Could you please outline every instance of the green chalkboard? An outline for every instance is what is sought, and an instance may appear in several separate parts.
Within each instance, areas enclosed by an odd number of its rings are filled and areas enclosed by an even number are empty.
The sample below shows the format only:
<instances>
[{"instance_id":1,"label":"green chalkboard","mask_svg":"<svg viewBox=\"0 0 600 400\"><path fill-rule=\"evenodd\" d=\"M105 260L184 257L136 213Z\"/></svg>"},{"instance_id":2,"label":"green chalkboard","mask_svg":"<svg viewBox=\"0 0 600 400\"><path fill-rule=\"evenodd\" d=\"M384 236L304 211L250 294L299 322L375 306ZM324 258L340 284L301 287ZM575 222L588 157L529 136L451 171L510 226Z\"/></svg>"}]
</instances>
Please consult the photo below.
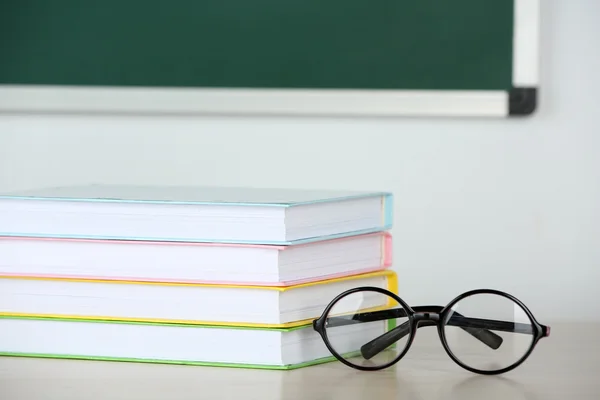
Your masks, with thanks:
<instances>
[{"instance_id":1,"label":"green chalkboard","mask_svg":"<svg viewBox=\"0 0 600 400\"><path fill-rule=\"evenodd\" d=\"M283 89L411 91L497 91L509 93L533 89L516 87L513 83L513 50L515 4L514 0L372 0L96 0L1 0L0 8L0 86L47 85L77 87Z\"/></svg>"}]
</instances>

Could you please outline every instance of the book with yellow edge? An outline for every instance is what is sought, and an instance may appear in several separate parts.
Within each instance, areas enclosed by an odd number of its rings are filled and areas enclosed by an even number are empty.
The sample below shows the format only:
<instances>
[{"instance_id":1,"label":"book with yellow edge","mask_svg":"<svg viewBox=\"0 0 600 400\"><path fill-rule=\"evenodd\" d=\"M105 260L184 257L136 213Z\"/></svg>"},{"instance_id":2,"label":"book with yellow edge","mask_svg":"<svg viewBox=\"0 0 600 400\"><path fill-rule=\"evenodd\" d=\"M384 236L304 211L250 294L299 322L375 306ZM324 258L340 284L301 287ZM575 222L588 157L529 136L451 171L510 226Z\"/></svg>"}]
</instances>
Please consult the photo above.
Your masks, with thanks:
<instances>
[{"instance_id":1,"label":"book with yellow edge","mask_svg":"<svg viewBox=\"0 0 600 400\"><path fill-rule=\"evenodd\" d=\"M311 323L334 297L346 289L361 286L377 286L397 292L396 272L387 270L378 272L283 288L271 287L144 283L138 282L117 283L113 282L3 277L0 287L0 356L76 359L290 370L335 360ZM356 343L362 343L391 329L387 320L363 329L336 333L338 348L352 352ZM45 284L65 286L43 288ZM138 307L126 306L133 300ZM101 305L115 305L111 310ZM376 308L390 306L383 303Z\"/></svg>"},{"instance_id":2,"label":"book with yellow edge","mask_svg":"<svg viewBox=\"0 0 600 400\"><path fill-rule=\"evenodd\" d=\"M283 287L146 282L87 280L9 276L0 276L0 316L33 317L163 323L180 323L196 325L260 327L265 328L289 328L305 325L319 316L330 301L343 291L360 286L372 286L397 291L397 275L392 269L376 272Z\"/></svg>"}]
</instances>

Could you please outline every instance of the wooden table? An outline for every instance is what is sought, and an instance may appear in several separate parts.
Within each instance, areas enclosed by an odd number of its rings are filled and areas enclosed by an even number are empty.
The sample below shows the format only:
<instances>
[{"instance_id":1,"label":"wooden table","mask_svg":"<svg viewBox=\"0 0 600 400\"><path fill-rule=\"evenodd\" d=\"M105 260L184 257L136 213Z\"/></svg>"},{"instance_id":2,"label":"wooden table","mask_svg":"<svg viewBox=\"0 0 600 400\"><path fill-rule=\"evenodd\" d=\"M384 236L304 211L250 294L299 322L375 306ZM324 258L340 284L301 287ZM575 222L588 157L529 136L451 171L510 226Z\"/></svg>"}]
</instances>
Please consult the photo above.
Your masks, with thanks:
<instances>
[{"instance_id":1,"label":"wooden table","mask_svg":"<svg viewBox=\"0 0 600 400\"><path fill-rule=\"evenodd\" d=\"M0 400L51 400L138 399L142 400L163 399L175 400L192 399L255 399L260 400L281 399L332 400L373 399L425 399L432 400L449 399L572 400L581 399L600 400L600 324L549 324L552 328L552 336L542 340L527 362L515 370L499 377L480 376L461 369L448 358L438 341L435 329L419 329L412 350L392 369L375 372L362 372L353 370L337 362L290 371L273 371L88 361L78 361L0 357Z\"/></svg>"}]
</instances>

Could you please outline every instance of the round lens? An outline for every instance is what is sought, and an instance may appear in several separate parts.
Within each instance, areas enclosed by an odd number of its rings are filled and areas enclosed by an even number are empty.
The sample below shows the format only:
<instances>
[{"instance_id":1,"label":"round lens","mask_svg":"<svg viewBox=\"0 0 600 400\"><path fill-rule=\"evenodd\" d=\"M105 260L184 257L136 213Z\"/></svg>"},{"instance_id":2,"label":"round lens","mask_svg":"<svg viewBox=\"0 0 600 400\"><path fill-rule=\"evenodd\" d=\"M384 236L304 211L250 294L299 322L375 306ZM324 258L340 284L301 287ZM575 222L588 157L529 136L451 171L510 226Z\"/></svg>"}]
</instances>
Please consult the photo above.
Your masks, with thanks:
<instances>
[{"instance_id":1,"label":"round lens","mask_svg":"<svg viewBox=\"0 0 600 400\"><path fill-rule=\"evenodd\" d=\"M351 293L339 299L332 307L326 316L325 325L325 335L333 351L341 358L350 364L367 369L378 369L396 361L402 354L411 336L411 324L406 310L399 302L389 295L372 290L363 290Z\"/></svg>"},{"instance_id":2,"label":"round lens","mask_svg":"<svg viewBox=\"0 0 600 400\"><path fill-rule=\"evenodd\" d=\"M533 344L534 330L532 322L523 308L508 297L489 293L481 293L468 296L455 303L444 317L443 324L444 335L447 343L448 349L460 363L473 369L485 372L494 372L508 368L519 362L528 352Z\"/></svg>"}]
</instances>

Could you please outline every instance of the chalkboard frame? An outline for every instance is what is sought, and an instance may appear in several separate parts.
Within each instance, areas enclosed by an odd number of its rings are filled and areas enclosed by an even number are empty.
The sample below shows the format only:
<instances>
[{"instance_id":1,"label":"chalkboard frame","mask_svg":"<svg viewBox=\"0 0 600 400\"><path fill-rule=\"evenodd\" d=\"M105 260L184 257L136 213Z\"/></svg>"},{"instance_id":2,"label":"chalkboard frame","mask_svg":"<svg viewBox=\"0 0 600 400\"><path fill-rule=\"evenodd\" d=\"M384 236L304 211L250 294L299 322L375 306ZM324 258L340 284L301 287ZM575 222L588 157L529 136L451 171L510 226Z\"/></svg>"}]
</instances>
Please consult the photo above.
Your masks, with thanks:
<instances>
[{"instance_id":1,"label":"chalkboard frame","mask_svg":"<svg viewBox=\"0 0 600 400\"><path fill-rule=\"evenodd\" d=\"M514 13L512 89L483 91L381 90L251 89L202 88L112 87L13 85L0 85L0 113L16 113L25 112L48 113L201 115L292 115L325 116L392 116L426 117L511 117L532 115L536 109L539 85L539 38L540 0L514 0Z\"/></svg>"}]
</instances>

